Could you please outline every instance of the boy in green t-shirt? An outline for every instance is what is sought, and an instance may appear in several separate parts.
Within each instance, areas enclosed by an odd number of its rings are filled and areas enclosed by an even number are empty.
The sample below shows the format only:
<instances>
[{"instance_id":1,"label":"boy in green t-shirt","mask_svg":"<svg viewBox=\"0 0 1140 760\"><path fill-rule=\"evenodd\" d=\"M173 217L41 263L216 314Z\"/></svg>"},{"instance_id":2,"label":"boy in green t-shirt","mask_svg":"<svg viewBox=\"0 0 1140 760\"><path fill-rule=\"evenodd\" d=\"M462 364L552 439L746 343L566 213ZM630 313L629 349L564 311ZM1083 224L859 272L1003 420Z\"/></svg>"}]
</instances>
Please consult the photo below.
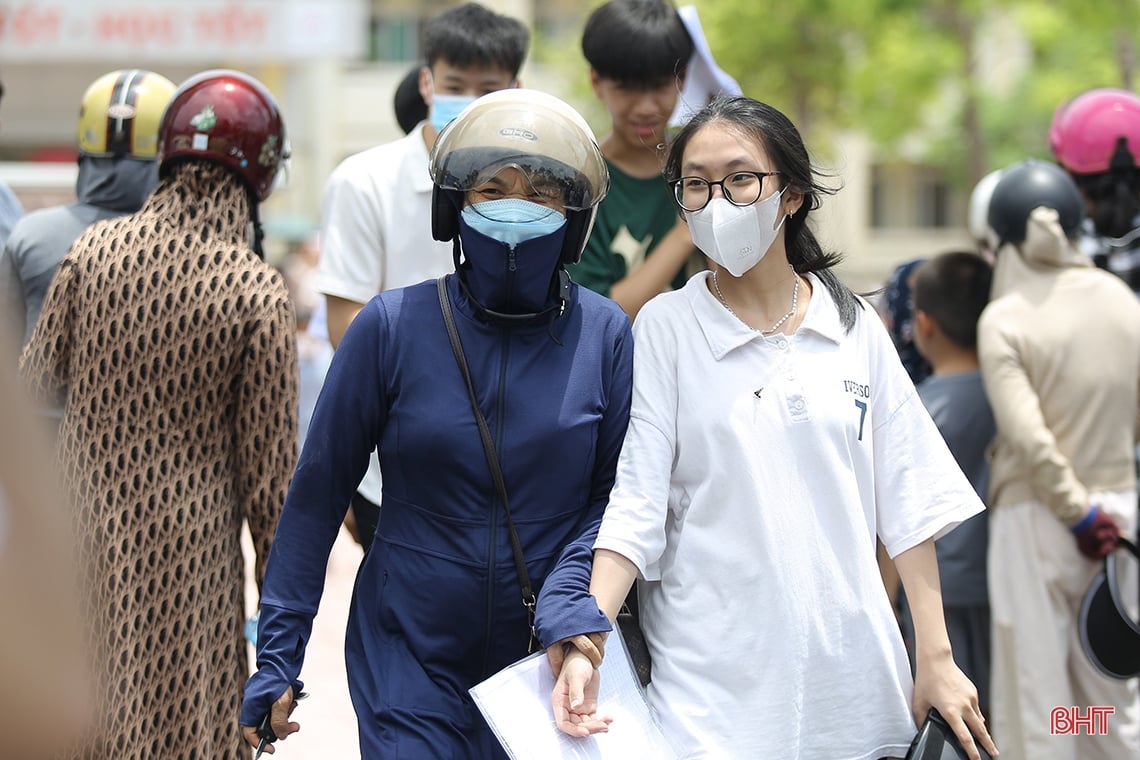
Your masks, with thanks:
<instances>
[{"instance_id":1,"label":"boy in green t-shirt","mask_svg":"<svg viewBox=\"0 0 1140 760\"><path fill-rule=\"evenodd\" d=\"M589 64L592 87L611 115L611 133L599 142L611 174L611 189L599 208L595 225L579 264L569 268L575 282L614 299L632 319L649 299L663 291L685 284L685 265L695 250L684 222L680 218L661 170L668 119L674 110L694 45L675 7L666 0L611 0L591 13L583 30L582 49Z\"/></svg>"}]
</instances>

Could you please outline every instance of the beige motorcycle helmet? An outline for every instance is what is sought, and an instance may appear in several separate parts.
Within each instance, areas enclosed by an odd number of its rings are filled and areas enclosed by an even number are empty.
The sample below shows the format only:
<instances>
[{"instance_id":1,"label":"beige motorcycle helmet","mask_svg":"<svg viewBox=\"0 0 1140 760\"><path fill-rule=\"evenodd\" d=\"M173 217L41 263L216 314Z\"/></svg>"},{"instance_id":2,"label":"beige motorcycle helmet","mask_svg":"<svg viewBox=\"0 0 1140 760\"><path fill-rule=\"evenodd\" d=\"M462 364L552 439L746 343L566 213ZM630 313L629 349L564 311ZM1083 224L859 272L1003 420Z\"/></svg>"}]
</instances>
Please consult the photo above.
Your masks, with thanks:
<instances>
[{"instance_id":1,"label":"beige motorcycle helmet","mask_svg":"<svg viewBox=\"0 0 1140 760\"><path fill-rule=\"evenodd\" d=\"M492 92L473 101L439 134L431 152L429 168L433 182L432 229L435 240L454 241L459 231L458 217L467 193L508 169L519 170L535 193L545 198L557 198L567 217L567 230L561 258L563 264L578 263L595 220L597 207L609 190L609 172L593 132L582 116L572 107L556 97L540 91L516 88Z\"/></svg>"}]
</instances>

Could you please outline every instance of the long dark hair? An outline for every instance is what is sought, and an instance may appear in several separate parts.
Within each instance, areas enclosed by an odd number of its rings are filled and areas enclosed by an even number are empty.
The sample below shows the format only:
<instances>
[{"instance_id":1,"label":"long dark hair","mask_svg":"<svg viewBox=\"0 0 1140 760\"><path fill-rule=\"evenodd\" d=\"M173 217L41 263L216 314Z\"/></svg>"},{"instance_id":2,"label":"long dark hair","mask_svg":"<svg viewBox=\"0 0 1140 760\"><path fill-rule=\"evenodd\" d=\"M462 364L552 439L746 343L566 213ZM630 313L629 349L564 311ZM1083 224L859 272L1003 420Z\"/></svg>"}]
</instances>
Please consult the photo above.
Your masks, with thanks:
<instances>
[{"instance_id":1,"label":"long dark hair","mask_svg":"<svg viewBox=\"0 0 1140 760\"><path fill-rule=\"evenodd\" d=\"M854 326L861 303L853 292L841 282L832 270L843 258L838 252L824 250L807 223L810 212L820 207L821 196L835 194L836 190L822 183L823 175L812 166L807 150L797 129L785 115L770 105L745 97L724 97L716 99L700 111L684 126L670 146L665 168L666 178L680 177L685 148L693 136L704 127L720 122L756 141L773 161L786 187L790 187L803 194L804 199L799 209L785 223L785 235L788 260L796 273L814 272L831 294L845 330L849 332Z\"/></svg>"}]
</instances>

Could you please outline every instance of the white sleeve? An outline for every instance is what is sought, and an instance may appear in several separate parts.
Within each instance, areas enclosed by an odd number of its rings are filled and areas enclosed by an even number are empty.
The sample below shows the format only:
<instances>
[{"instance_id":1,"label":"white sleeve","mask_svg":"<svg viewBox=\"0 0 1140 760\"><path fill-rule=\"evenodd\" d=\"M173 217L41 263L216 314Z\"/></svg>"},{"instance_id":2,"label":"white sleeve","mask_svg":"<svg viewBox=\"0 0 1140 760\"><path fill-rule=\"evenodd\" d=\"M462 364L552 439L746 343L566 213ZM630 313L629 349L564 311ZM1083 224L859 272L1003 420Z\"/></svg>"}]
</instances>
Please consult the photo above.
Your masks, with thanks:
<instances>
[{"instance_id":1,"label":"white sleeve","mask_svg":"<svg viewBox=\"0 0 1140 760\"><path fill-rule=\"evenodd\" d=\"M594 547L611 550L629 559L638 569L644 579L651 581L660 580L659 560L664 552L671 477L676 447L676 426L678 403L677 370L677 340L661 313L650 306L640 312L634 326L634 354L633 389L630 422L618 463L615 485Z\"/></svg>"},{"instance_id":2,"label":"white sleeve","mask_svg":"<svg viewBox=\"0 0 1140 760\"><path fill-rule=\"evenodd\" d=\"M384 285L385 239L380 198L369 176L359 164L359 155L345 160L330 177L325 188L322 208L321 253L316 280L316 288L323 293L364 304L382 290Z\"/></svg>"},{"instance_id":3,"label":"white sleeve","mask_svg":"<svg viewBox=\"0 0 1140 760\"><path fill-rule=\"evenodd\" d=\"M874 491L877 533L891 558L931 538L939 538L970 517L982 511L984 506L954 458L932 418L920 399L884 329L876 321L871 334L868 341L872 364L881 388L885 389L882 416L872 429L874 456Z\"/></svg>"}]
</instances>

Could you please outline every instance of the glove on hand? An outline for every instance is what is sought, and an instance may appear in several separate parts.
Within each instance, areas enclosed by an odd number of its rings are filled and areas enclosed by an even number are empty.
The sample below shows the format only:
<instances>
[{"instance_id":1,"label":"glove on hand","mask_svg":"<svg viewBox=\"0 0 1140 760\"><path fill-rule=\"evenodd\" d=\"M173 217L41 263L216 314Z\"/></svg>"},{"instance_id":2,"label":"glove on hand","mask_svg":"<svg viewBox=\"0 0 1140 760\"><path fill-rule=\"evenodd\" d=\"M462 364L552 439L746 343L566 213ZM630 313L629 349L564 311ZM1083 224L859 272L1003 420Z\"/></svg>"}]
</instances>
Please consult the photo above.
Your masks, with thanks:
<instances>
[{"instance_id":1,"label":"glove on hand","mask_svg":"<svg viewBox=\"0 0 1140 760\"><path fill-rule=\"evenodd\" d=\"M1101 510L1094 504L1082 520L1071 528L1076 538L1079 550L1085 556L1093 560L1101 560L1117 547L1120 536L1119 528L1112 516Z\"/></svg>"}]
</instances>

